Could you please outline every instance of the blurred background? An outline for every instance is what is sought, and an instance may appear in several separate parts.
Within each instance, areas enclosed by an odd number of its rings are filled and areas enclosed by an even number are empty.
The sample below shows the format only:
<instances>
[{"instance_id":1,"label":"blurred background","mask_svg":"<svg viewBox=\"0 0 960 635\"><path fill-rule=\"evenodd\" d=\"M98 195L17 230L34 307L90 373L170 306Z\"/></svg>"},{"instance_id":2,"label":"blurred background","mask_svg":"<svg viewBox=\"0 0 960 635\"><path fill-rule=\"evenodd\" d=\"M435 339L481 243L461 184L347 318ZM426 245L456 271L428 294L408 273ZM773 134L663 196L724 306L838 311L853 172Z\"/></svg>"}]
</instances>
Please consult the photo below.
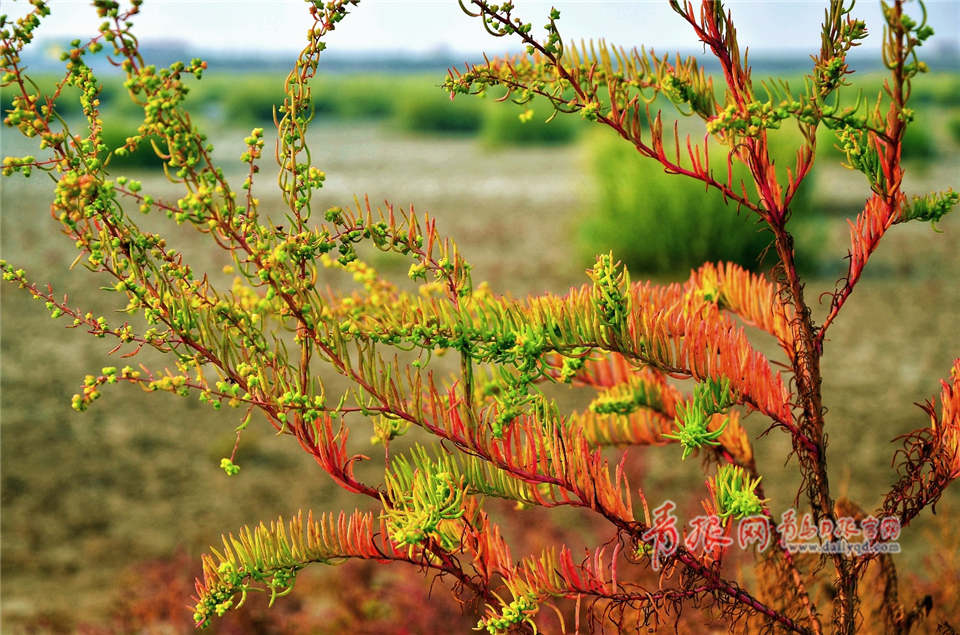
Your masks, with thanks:
<instances>
[{"instance_id":1,"label":"blurred background","mask_svg":"<svg viewBox=\"0 0 960 635\"><path fill-rule=\"evenodd\" d=\"M759 259L770 238L751 220L694 184L666 175L608 132L573 115L543 123L552 112L540 102L524 106L462 96L453 101L439 89L447 68L516 49L508 40L493 40L453 2L376 2L358 7L332 35L313 90L316 119L309 136L314 163L328 174L313 209L349 204L357 195L429 212L474 265L474 280L515 295L560 291L581 284L596 252L612 250L637 279L682 280L704 260L732 260L761 271L770 265ZM224 532L301 509L334 510L357 505L287 438L276 438L261 420L244 433L238 455L241 475L227 479L218 464L233 448L237 412L215 412L196 401L111 386L89 412L77 415L69 406L85 375L107 364L111 345L63 327L25 293L2 287L2 429L2 632L190 632L192 582L201 553ZM960 350L959 217L955 212L936 228L921 224L898 225L889 233L831 333L823 363L833 490L873 509L893 480L891 439L928 423L914 403L932 396ZM282 215L271 162L273 107L282 101L282 84L309 24L302 2L148 2L134 24L147 62L162 65L199 55L210 63L202 81L192 81L187 105L215 146L215 155L237 188L244 178L243 139L253 127L265 127L267 142L257 193L267 214ZM474 623L445 591L400 568L349 565L303 574L293 595L268 611L261 597L214 627L219 632L427 633L469 629ZM916 117L904 145L908 195L958 186L960 171L960 2L929 2L929 19L937 33L920 52L932 71L913 82ZM96 292L101 281L80 267L68 270L77 253L48 214L53 184L42 174L0 180L2 256L96 315L114 310L116 297ZM863 176L844 168L829 132L823 131L815 170L797 199L792 226L810 300L831 289L844 270L848 228L869 192ZM757 80L780 75L799 88L819 45L820 4L807 2L730 3ZM561 35L571 39L604 37L619 46L654 44L657 52L698 53L682 20L661 3L559 2ZM90 37L99 21L85 2L53 1L53 14L23 61L40 87L51 87L63 74L57 56L74 37ZM671 451L633 452L651 506L671 497L693 516L705 491L698 461L677 462ZM784 463L790 443L756 416L746 418L776 515L791 505L797 486L796 462ZM587 516L529 511L506 530L530 550L550 539L591 546L610 538ZM107 143L119 147L143 118L102 53L91 63L100 74ZM943 544L944 526L927 510L902 538L901 576L936 579L934 541ZM863 2L855 9L874 33L852 57L855 85L874 99L883 82L879 51L879 6ZM218 271L230 261L195 233L151 215L143 225L166 232L199 269ZM154 198L178 199L178 187L164 180L158 158L146 147L111 168L141 181ZM1 130L3 155L41 154L12 129ZM787 128L772 135L782 166L796 149L799 135ZM67 89L56 108L77 130L81 126L78 96ZM936 508L941 518L956 520L960 495L954 487ZM403 278L406 262L365 253L386 274ZM537 25L551 5L518 1L518 13ZM358 451L378 452L366 444L370 427L358 419L354 436ZM700 123L681 119L681 131L703 135ZM26 2L6 2L3 11L22 15ZM347 289L350 278L330 275L327 283ZM565 405L583 405L576 395L558 395ZM757 347L776 355L771 342L758 338ZM3 88L0 99L6 111L12 94ZM154 368L165 360L143 355Z\"/></svg>"}]
</instances>

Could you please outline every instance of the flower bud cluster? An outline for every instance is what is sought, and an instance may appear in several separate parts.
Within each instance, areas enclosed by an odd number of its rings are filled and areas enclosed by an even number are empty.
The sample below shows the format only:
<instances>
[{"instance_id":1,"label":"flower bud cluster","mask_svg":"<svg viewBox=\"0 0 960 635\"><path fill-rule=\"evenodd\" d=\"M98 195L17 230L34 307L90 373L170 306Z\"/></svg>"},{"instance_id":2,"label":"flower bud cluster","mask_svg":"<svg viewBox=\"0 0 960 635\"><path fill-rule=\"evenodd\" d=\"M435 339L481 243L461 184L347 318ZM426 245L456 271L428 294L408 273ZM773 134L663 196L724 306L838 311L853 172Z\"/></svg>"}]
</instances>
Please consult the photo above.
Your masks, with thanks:
<instances>
[{"instance_id":1,"label":"flower bud cluster","mask_svg":"<svg viewBox=\"0 0 960 635\"><path fill-rule=\"evenodd\" d=\"M721 520L731 516L741 518L762 513L766 499L761 500L755 491L762 477L752 480L747 477L742 467L729 464L721 464L711 483L715 499L715 505Z\"/></svg>"},{"instance_id":2,"label":"flower bud cluster","mask_svg":"<svg viewBox=\"0 0 960 635\"><path fill-rule=\"evenodd\" d=\"M492 635L498 635L508 632L511 628L531 619L539 608L535 596L522 596L515 599L503 607L501 614L479 620L477 624L477 630L485 630Z\"/></svg>"},{"instance_id":3,"label":"flower bud cluster","mask_svg":"<svg viewBox=\"0 0 960 635\"><path fill-rule=\"evenodd\" d=\"M428 470L418 469L410 475L410 466L404 465L405 473L392 475L387 481L392 503L385 510L391 541L414 548L430 538L441 548L447 551L455 550L460 544L460 531L448 524L464 516L465 485L462 480L454 480L454 476L437 465Z\"/></svg>"},{"instance_id":4,"label":"flower bud cluster","mask_svg":"<svg viewBox=\"0 0 960 635\"><path fill-rule=\"evenodd\" d=\"M705 445L719 445L718 439L726 427L728 420L724 419L720 425L711 426L713 415L724 412L737 401L730 390L730 379L724 378L723 382L710 379L698 383L694 390L693 400L686 403L681 402L676 405L677 416L675 420L676 432L664 434L664 437L677 440L683 448L682 459L686 458L691 452Z\"/></svg>"}]
</instances>

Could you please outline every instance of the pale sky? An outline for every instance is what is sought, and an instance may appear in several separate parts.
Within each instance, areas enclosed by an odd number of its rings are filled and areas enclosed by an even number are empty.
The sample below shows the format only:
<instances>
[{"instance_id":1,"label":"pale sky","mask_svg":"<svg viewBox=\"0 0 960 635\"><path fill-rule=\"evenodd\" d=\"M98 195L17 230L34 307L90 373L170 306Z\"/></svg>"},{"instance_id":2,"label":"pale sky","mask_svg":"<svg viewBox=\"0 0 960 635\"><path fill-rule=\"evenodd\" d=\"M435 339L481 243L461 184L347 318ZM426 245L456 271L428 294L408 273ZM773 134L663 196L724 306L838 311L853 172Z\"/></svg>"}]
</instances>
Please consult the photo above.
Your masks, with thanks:
<instances>
[{"instance_id":1,"label":"pale sky","mask_svg":"<svg viewBox=\"0 0 960 635\"><path fill-rule=\"evenodd\" d=\"M146 0L133 28L143 44L160 39L181 41L196 50L292 52L301 49L309 23L308 5L300 0ZM464 15L456 0L363 0L328 39L330 49L343 52L373 51L434 52L440 50L471 53L518 48L515 41L494 39L485 32L479 20ZM608 42L624 46L651 45L659 51L696 48L690 29L667 5L666 0L516 0L516 15L540 29L552 4L561 11L560 32L565 39L606 37ZM812 0L772 1L729 1L742 45L758 52L815 52L819 47L819 26L826 2ZM37 33L40 39L94 34L100 21L89 3L78 0L51 0L52 14ZM937 33L930 42L933 46L955 44L960 38L960 0L929 0L926 8ZM863 48L878 48L882 24L879 1L860 0L853 11L873 33ZM15 17L28 9L27 0L3 0L3 11ZM917 3L909 3L910 13L918 13Z\"/></svg>"}]
</instances>

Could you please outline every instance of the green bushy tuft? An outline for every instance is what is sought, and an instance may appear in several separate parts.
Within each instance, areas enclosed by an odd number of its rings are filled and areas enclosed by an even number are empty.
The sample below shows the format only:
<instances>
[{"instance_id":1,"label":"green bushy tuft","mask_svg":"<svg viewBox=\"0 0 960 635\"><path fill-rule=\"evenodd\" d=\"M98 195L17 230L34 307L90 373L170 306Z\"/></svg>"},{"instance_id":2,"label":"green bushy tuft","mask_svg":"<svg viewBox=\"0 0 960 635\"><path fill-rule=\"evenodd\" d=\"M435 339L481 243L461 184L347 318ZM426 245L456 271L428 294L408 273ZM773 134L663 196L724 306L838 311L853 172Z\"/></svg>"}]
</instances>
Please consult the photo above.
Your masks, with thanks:
<instances>
[{"instance_id":1,"label":"green bushy tuft","mask_svg":"<svg viewBox=\"0 0 960 635\"><path fill-rule=\"evenodd\" d=\"M929 160L935 158L938 154L937 145L929 125L919 124L915 122L907 128L902 144L902 156L904 160Z\"/></svg>"},{"instance_id":2,"label":"green bushy tuft","mask_svg":"<svg viewBox=\"0 0 960 635\"><path fill-rule=\"evenodd\" d=\"M960 105L960 75L954 73L940 72L921 76L915 79L911 97L915 104L933 104L939 106L955 106Z\"/></svg>"},{"instance_id":3,"label":"green bushy tuft","mask_svg":"<svg viewBox=\"0 0 960 635\"><path fill-rule=\"evenodd\" d=\"M581 121L574 117L559 115L547 124L546 120L553 111L549 104L531 103L523 106L490 108L485 114L481 131L481 139L487 146L494 147L516 145L543 145L566 144L575 141L584 127Z\"/></svg>"},{"instance_id":4,"label":"green bushy tuft","mask_svg":"<svg viewBox=\"0 0 960 635\"><path fill-rule=\"evenodd\" d=\"M956 111L949 117L947 124L950 135L954 143L960 144L960 111Z\"/></svg>"},{"instance_id":5,"label":"green bushy tuft","mask_svg":"<svg viewBox=\"0 0 960 635\"><path fill-rule=\"evenodd\" d=\"M578 239L581 253L585 255L611 250L633 271L646 273L681 274L705 261L731 261L755 270L763 264L761 259L773 236L763 230L754 215L745 210L738 212L735 204L724 202L720 193L692 180L665 173L659 164L638 154L635 149L614 135L593 135L588 142L588 168L594 179L594 190L590 212L580 224ZM818 247L824 232L822 224L812 217L812 177L808 178L791 205L793 213L792 230L798 230L797 254L802 268L816 267ZM785 130L769 136L779 166L792 165L792 152L798 145L786 142L796 136ZM711 159L715 166L723 166L719 147L711 147Z\"/></svg>"},{"instance_id":6,"label":"green bushy tuft","mask_svg":"<svg viewBox=\"0 0 960 635\"><path fill-rule=\"evenodd\" d=\"M273 121L274 108L282 105L284 96L281 85L274 80L271 84L245 79L234 83L224 92L221 102L225 121L237 124L250 125L257 125ZM314 106L317 111L323 111L323 102L314 98Z\"/></svg>"},{"instance_id":7,"label":"green bushy tuft","mask_svg":"<svg viewBox=\"0 0 960 635\"><path fill-rule=\"evenodd\" d=\"M462 98L451 100L435 89L428 95L420 91L401 91L395 111L395 122L401 129L412 132L451 134L477 134L483 123L485 104L475 99Z\"/></svg>"},{"instance_id":8,"label":"green bushy tuft","mask_svg":"<svg viewBox=\"0 0 960 635\"><path fill-rule=\"evenodd\" d=\"M163 161L156 153L148 138L144 138L133 152L125 150L119 154L114 151L124 146L127 138L137 135L138 124L133 120L118 119L107 123L102 133L102 139L111 151L110 166L111 171L120 168L132 168L155 169L161 167ZM162 150L166 149L158 143L158 147Z\"/></svg>"},{"instance_id":9,"label":"green bushy tuft","mask_svg":"<svg viewBox=\"0 0 960 635\"><path fill-rule=\"evenodd\" d=\"M368 119L382 119L393 115L396 100L395 93L408 82L403 79L381 76L355 76L337 78L323 83L320 91L314 90L315 99L319 92L327 93L336 103L335 114L345 118ZM384 86L390 87L385 91Z\"/></svg>"}]
</instances>

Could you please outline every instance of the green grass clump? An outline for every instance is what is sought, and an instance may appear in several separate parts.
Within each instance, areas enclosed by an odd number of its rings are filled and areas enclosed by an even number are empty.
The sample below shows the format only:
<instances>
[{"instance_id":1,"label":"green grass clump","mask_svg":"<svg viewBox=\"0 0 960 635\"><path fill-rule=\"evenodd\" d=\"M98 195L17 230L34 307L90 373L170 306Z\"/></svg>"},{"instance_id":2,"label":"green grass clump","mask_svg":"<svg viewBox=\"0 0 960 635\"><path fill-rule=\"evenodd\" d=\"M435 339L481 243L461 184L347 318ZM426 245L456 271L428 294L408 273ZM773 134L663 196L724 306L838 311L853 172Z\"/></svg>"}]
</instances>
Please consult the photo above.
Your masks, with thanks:
<instances>
[{"instance_id":1,"label":"green grass clump","mask_svg":"<svg viewBox=\"0 0 960 635\"><path fill-rule=\"evenodd\" d=\"M127 90L119 78L114 77L103 81L99 97L104 121L120 119L137 119L142 120L144 115L142 106L132 100ZM79 102L76 102L77 114L80 114Z\"/></svg>"},{"instance_id":2,"label":"green grass clump","mask_svg":"<svg viewBox=\"0 0 960 635\"><path fill-rule=\"evenodd\" d=\"M680 274L707 261L731 261L753 270L761 266L761 256L772 240L772 235L759 224L756 216L746 210L738 212L734 203L726 203L718 192L692 180L665 173L659 164L638 154L632 146L611 135L595 135L589 141L589 170L594 179L594 197L591 211L579 225L579 248L584 257L610 250L634 272L652 274ZM797 253L805 270L816 265L824 226L813 218L810 196L812 185L809 177L792 202L791 229L798 232ZM769 136L779 166L792 165L792 153L796 145L788 142L793 133L784 131ZM712 147L711 160L717 166L723 166L719 147Z\"/></svg>"},{"instance_id":3,"label":"green grass clump","mask_svg":"<svg viewBox=\"0 0 960 635\"><path fill-rule=\"evenodd\" d=\"M960 144L960 110L952 114L948 120L947 125L951 137L955 143Z\"/></svg>"},{"instance_id":4,"label":"green grass clump","mask_svg":"<svg viewBox=\"0 0 960 635\"><path fill-rule=\"evenodd\" d=\"M111 169L131 168L138 169L156 169L162 166L163 161L156 153L149 138L143 138L134 151L125 150L119 154L115 153L117 149L125 146L127 138L137 135L138 124L131 120L116 120L108 123L102 132L102 140L108 146L111 156L109 165ZM162 151L166 148L158 142L157 145Z\"/></svg>"},{"instance_id":5,"label":"green grass clump","mask_svg":"<svg viewBox=\"0 0 960 635\"><path fill-rule=\"evenodd\" d=\"M314 90L315 99L318 92L327 92L336 105L332 112L341 117L359 119L381 119L390 117L394 111L396 99L394 95L397 85L405 85L407 81L381 76L345 76L324 82L320 91Z\"/></svg>"},{"instance_id":6,"label":"green grass clump","mask_svg":"<svg viewBox=\"0 0 960 635\"><path fill-rule=\"evenodd\" d=\"M491 147L515 145L544 145L563 144L574 142L583 128L582 122L574 117L559 115L547 124L546 120L554 110L549 104L539 103L531 103L514 108L505 107L491 108L486 110L480 135L484 143Z\"/></svg>"},{"instance_id":7,"label":"green grass clump","mask_svg":"<svg viewBox=\"0 0 960 635\"><path fill-rule=\"evenodd\" d=\"M262 124L273 121L274 109L282 105L284 97L281 85L275 81L268 84L254 79L238 79L227 90L219 95L220 104L223 110L223 115L226 121L247 126ZM315 109L321 104L315 103Z\"/></svg>"},{"instance_id":8,"label":"green grass clump","mask_svg":"<svg viewBox=\"0 0 960 635\"><path fill-rule=\"evenodd\" d=\"M916 104L932 104L936 106L955 106L960 105L960 73L939 72L920 76L914 80L912 98Z\"/></svg>"},{"instance_id":9,"label":"green grass clump","mask_svg":"<svg viewBox=\"0 0 960 635\"><path fill-rule=\"evenodd\" d=\"M405 129L424 132L446 132L477 131L480 122L473 114L480 109L477 105L470 107L460 104L451 109L444 101L444 97L430 81L420 76L393 77L377 75L340 75L318 78L311 83L311 98L314 114L317 118L340 119L384 119L395 117ZM254 75L234 75L226 82L206 84L198 87L199 95L191 94L190 98L221 112L225 120L246 126L271 124L275 108L283 104L282 81Z\"/></svg>"},{"instance_id":10,"label":"green grass clump","mask_svg":"<svg viewBox=\"0 0 960 635\"><path fill-rule=\"evenodd\" d=\"M929 120L921 115L915 122L908 126L904 135L902 145L902 159L907 160L929 160L935 158L938 154L938 148L932 132L929 126L922 122Z\"/></svg>"},{"instance_id":11,"label":"green grass clump","mask_svg":"<svg viewBox=\"0 0 960 635\"><path fill-rule=\"evenodd\" d=\"M474 98L463 98L452 100L434 87L427 85L420 89L399 91L394 120L398 127L406 131L424 133L457 134L477 134L483 124L485 103Z\"/></svg>"}]
</instances>

